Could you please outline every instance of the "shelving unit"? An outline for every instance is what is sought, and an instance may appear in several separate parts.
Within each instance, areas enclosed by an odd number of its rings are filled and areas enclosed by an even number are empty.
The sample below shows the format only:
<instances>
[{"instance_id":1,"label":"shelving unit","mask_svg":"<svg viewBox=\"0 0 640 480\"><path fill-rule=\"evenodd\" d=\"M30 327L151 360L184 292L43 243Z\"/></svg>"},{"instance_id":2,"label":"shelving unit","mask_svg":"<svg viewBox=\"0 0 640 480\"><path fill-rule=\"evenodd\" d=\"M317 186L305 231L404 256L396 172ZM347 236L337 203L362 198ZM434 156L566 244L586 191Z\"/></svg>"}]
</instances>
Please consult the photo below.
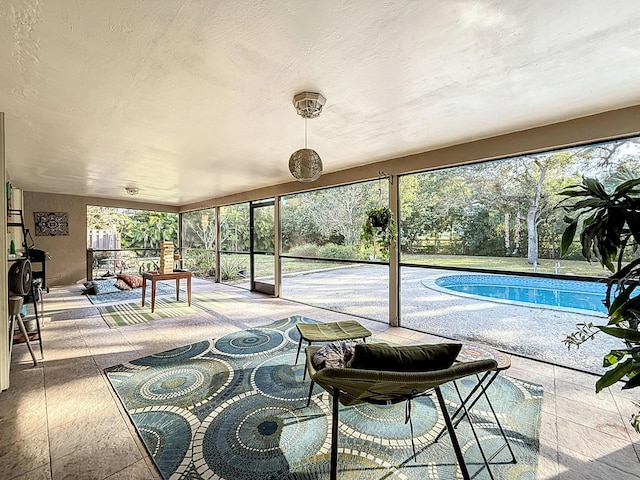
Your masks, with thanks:
<instances>
[{"instance_id":1,"label":"shelving unit","mask_svg":"<svg viewBox=\"0 0 640 480\"><path fill-rule=\"evenodd\" d=\"M30 236L29 231L25 227L23 212L21 209L13 209L9 208L7 212L7 225L8 229L15 228L20 228L21 232L22 248L24 256L16 258L12 258L8 260L10 263L25 259L29 260L31 264L30 253L31 249L27 242L28 237ZM38 303L36 295L42 295L42 289L35 286L34 281L35 276L32 269L31 274L30 288L27 295L21 295L26 301L30 294L33 304L33 309L37 330L34 332L26 332L30 341L38 341L40 349L41 359L43 359L43 347L41 337L40 315L38 309ZM24 343L26 340L22 333L10 332L13 344L18 343ZM44 259L36 261L40 261L44 264ZM42 275L44 275L44 265L43 267ZM42 282L45 282L43 277Z\"/></svg>"}]
</instances>

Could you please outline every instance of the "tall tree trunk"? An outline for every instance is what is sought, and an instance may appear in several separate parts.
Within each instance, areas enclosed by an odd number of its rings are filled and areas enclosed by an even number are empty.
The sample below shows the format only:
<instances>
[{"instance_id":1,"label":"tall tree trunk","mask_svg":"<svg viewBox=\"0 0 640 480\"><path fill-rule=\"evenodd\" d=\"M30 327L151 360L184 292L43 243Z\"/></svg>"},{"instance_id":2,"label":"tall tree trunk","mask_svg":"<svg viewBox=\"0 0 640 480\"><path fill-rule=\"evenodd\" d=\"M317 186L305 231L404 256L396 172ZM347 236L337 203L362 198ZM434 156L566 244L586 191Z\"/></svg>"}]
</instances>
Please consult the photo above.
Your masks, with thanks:
<instances>
[{"instance_id":1,"label":"tall tree trunk","mask_svg":"<svg viewBox=\"0 0 640 480\"><path fill-rule=\"evenodd\" d=\"M505 249L508 255L510 252L510 213L506 211L505 216L504 234L505 244Z\"/></svg>"},{"instance_id":2,"label":"tall tree trunk","mask_svg":"<svg viewBox=\"0 0 640 480\"><path fill-rule=\"evenodd\" d=\"M528 238L528 264L535 264L538 260L538 235L536 222L538 210L538 203L531 203L528 210L527 216Z\"/></svg>"},{"instance_id":3,"label":"tall tree trunk","mask_svg":"<svg viewBox=\"0 0 640 480\"><path fill-rule=\"evenodd\" d=\"M540 171L540 175L536 187L536 191L534 196L531 200L527 215L528 239L528 264L535 264L538 260L538 236L537 227L539 215L540 202L542 194L542 187L544 183L546 172L546 167L536 158L535 163L538 167Z\"/></svg>"}]
</instances>

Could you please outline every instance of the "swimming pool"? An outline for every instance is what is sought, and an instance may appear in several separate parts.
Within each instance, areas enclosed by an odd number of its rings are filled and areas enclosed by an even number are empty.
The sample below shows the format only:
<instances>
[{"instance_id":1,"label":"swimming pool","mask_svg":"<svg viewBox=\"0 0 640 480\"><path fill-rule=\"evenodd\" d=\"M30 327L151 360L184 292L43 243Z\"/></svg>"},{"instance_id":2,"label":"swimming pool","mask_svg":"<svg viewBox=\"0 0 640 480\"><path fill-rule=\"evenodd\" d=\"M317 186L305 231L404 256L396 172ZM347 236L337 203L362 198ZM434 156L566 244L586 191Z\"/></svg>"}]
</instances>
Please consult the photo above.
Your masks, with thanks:
<instances>
[{"instance_id":1,"label":"swimming pool","mask_svg":"<svg viewBox=\"0 0 640 480\"><path fill-rule=\"evenodd\" d=\"M465 296L482 297L497 301L512 303L519 303L530 306L576 311L599 316L607 312L602 302L606 293L606 285L602 283L515 276L505 275L451 275L437 278L434 282L436 286Z\"/></svg>"}]
</instances>

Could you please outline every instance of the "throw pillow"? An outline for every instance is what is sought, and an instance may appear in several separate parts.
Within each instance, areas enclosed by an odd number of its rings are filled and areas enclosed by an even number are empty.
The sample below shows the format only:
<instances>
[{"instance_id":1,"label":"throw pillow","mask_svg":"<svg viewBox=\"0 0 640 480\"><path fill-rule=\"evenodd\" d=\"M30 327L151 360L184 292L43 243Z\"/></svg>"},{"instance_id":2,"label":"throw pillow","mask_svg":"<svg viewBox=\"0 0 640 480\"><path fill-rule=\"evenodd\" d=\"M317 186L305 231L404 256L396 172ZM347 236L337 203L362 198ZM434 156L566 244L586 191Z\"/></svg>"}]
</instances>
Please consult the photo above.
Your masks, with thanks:
<instances>
[{"instance_id":1,"label":"throw pillow","mask_svg":"<svg viewBox=\"0 0 640 480\"><path fill-rule=\"evenodd\" d=\"M142 277L134 275L123 274L119 274L116 278L124 280L132 289L142 287L142 281L143 281Z\"/></svg>"},{"instance_id":2,"label":"throw pillow","mask_svg":"<svg viewBox=\"0 0 640 480\"><path fill-rule=\"evenodd\" d=\"M116 282L115 281L115 286L119 289L125 291L133 289L123 280L125 279L118 278Z\"/></svg>"},{"instance_id":3,"label":"throw pillow","mask_svg":"<svg viewBox=\"0 0 640 480\"><path fill-rule=\"evenodd\" d=\"M314 354L312 361L316 369L319 370L325 368L344 368L353 355L356 342L352 341L337 341L326 344Z\"/></svg>"},{"instance_id":4,"label":"throw pillow","mask_svg":"<svg viewBox=\"0 0 640 480\"><path fill-rule=\"evenodd\" d=\"M372 370L421 372L439 370L448 368L452 365L461 349L462 344L456 343L448 343L406 346L396 346L380 343L363 344L355 345L354 355L347 367Z\"/></svg>"},{"instance_id":5,"label":"throw pillow","mask_svg":"<svg viewBox=\"0 0 640 480\"><path fill-rule=\"evenodd\" d=\"M112 280L102 280L98 281L94 280L92 282L95 295L99 295L103 294L119 292L120 290L117 288Z\"/></svg>"}]
</instances>

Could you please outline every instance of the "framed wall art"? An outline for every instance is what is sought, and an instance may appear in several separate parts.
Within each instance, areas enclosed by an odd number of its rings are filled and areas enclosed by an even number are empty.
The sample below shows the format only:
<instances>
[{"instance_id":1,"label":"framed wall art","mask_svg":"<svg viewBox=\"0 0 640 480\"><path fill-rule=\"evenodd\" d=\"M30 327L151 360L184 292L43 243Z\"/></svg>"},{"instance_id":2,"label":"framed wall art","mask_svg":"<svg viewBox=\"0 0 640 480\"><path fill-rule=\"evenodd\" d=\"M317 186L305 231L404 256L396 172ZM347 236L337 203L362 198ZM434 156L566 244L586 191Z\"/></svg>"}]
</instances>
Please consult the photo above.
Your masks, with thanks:
<instances>
[{"instance_id":1,"label":"framed wall art","mask_svg":"<svg viewBox=\"0 0 640 480\"><path fill-rule=\"evenodd\" d=\"M35 236L69 236L68 214L67 212L34 212L35 222Z\"/></svg>"}]
</instances>

